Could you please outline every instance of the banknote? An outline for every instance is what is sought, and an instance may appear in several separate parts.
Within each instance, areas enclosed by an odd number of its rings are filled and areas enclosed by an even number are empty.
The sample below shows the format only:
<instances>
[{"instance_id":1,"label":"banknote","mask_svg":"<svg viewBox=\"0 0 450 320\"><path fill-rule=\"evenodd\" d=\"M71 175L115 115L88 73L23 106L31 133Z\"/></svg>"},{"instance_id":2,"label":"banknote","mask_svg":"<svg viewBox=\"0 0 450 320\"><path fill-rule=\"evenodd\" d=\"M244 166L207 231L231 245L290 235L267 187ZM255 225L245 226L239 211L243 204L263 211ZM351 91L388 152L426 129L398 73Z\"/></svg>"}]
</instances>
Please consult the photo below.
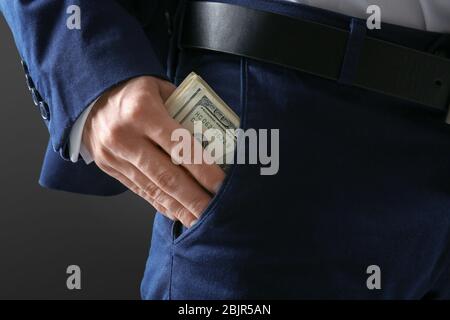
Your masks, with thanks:
<instances>
[{"instance_id":1,"label":"banknote","mask_svg":"<svg viewBox=\"0 0 450 320\"><path fill-rule=\"evenodd\" d=\"M178 87L168 99L165 104L169 114L185 128L189 130L202 145L205 150L211 153L217 164L226 170L228 159L232 159L237 141L236 130L240 125L240 119L236 114L214 91L200 76L192 71Z\"/></svg>"}]
</instances>

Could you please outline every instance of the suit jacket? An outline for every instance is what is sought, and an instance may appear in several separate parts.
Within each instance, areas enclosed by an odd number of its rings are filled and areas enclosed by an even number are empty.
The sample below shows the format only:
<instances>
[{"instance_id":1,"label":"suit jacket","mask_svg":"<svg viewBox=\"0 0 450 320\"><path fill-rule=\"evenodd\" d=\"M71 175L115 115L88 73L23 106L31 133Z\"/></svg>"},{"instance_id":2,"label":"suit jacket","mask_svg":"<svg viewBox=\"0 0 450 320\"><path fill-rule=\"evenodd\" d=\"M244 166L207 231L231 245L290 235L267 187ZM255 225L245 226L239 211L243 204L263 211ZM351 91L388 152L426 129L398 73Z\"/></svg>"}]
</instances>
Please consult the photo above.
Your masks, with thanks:
<instances>
[{"instance_id":1,"label":"suit jacket","mask_svg":"<svg viewBox=\"0 0 450 320\"><path fill-rule=\"evenodd\" d=\"M171 21L178 1L173 0L75 0L0 0L0 9L12 31L26 73L28 85L34 100L50 133L50 138L39 181L42 186L74 192L102 195L112 195L125 191L124 186L100 171L94 164L87 166L82 160L75 164L69 161L68 148L69 133L78 116L85 110L87 106L106 90L118 83L137 76L150 75L167 78L167 59L169 50ZM75 4L81 8L81 30L69 30L65 24L69 15L66 11L69 6Z\"/></svg>"}]
</instances>

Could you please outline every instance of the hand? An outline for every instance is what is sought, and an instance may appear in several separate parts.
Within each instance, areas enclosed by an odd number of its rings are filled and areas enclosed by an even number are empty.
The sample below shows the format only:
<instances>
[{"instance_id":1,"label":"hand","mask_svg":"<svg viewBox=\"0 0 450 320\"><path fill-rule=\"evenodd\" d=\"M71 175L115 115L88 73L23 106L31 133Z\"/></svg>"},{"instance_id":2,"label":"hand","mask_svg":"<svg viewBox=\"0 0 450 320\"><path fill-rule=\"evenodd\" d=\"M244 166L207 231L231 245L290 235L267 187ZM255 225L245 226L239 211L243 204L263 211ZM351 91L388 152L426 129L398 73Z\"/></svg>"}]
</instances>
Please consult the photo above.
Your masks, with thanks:
<instances>
[{"instance_id":1,"label":"hand","mask_svg":"<svg viewBox=\"0 0 450 320\"><path fill-rule=\"evenodd\" d=\"M219 166L206 164L176 165L169 156L176 143L171 141L171 133L182 126L170 117L163 103L176 88L170 83L154 77L145 76L132 79L113 88L101 96L88 116L83 133L83 143L92 156L98 167L111 176L115 178L135 193L146 200L158 210L172 220L179 220L187 227L192 226L200 216L224 179L224 172ZM198 143L194 138L192 143Z\"/></svg>"}]
</instances>

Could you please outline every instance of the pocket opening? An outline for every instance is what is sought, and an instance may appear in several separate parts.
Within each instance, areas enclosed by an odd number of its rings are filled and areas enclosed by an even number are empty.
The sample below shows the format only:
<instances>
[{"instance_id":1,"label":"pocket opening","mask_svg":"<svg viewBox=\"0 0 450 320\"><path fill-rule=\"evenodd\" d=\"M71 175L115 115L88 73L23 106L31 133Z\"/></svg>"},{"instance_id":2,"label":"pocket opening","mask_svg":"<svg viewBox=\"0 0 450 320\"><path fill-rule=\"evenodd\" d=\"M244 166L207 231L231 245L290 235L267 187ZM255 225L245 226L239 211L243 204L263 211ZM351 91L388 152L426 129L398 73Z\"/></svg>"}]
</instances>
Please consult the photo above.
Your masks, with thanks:
<instances>
[{"instance_id":1,"label":"pocket opening","mask_svg":"<svg viewBox=\"0 0 450 320\"><path fill-rule=\"evenodd\" d=\"M182 235L184 227L180 221L177 220L172 222L172 231L171 229L172 235L172 241L175 241L178 237Z\"/></svg>"},{"instance_id":2,"label":"pocket opening","mask_svg":"<svg viewBox=\"0 0 450 320\"><path fill-rule=\"evenodd\" d=\"M232 183L237 167L236 160L236 151L234 164L230 165L227 174L221 187L211 200L196 224L191 228L184 230L185 229L181 223L177 221L173 222L172 229L172 235L173 245L176 245L183 241L202 228L205 222L220 204L220 201L224 196ZM240 106L239 110L240 122L240 128L245 129L247 124L247 59L241 56L240 61L240 80L239 101Z\"/></svg>"}]
</instances>

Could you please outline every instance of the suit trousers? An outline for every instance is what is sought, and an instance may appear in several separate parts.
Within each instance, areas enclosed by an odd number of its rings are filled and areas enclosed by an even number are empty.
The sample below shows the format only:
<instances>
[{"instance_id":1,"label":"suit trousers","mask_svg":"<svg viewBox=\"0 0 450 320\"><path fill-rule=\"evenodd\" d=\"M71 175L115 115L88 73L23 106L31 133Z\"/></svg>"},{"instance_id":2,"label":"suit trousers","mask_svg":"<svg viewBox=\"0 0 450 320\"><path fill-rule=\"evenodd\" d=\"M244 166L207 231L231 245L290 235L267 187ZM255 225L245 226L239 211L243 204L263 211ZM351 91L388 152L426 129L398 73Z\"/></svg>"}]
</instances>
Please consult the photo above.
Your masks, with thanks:
<instances>
[{"instance_id":1,"label":"suit trousers","mask_svg":"<svg viewBox=\"0 0 450 320\"><path fill-rule=\"evenodd\" d=\"M141 288L142 298L148 299L395 299L450 298L449 246L450 224L450 126L445 124L442 115L414 103L353 87L349 84L325 79L288 68L233 55L203 50L179 49L174 80L178 85L192 70L202 76L233 110L240 116L242 129L280 129L280 166L277 174L268 176L260 175L260 164L232 165L223 184L196 225L179 233L178 224L157 213L154 224L150 252ZM349 29L354 18L297 4L261 1L255 8L310 20ZM368 31L371 36L426 51L440 35L384 24L381 30ZM370 286L371 267L376 266L380 283L376 288Z\"/></svg>"}]
</instances>

